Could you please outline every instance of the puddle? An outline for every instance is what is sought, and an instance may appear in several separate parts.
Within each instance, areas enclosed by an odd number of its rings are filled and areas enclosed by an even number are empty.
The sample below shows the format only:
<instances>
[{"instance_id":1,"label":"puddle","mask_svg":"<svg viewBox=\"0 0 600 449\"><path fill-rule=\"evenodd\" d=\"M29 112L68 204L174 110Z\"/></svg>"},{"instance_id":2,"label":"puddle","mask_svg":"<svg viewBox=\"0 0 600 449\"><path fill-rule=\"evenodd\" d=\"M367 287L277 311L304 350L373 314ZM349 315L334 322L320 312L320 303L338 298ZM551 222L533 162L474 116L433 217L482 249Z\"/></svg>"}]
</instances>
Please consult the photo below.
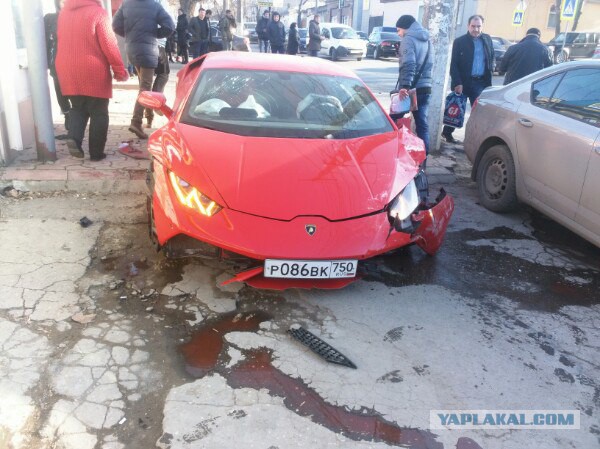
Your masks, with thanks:
<instances>
[{"instance_id":1,"label":"puddle","mask_svg":"<svg viewBox=\"0 0 600 449\"><path fill-rule=\"evenodd\" d=\"M272 364L272 355L270 350L263 348L246 352L246 359L233 367L227 372L222 372L231 388L251 388L257 390L266 389L271 395L283 398L284 403L287 408L300 416L306 417L336 433L356 441L383 442L387 444L415 449L443 449L443 444L437 441L433 433L419 429L402 427L385 419L373 410L365 407L352 411L345 407L329 404L301 380L293 378L276 369ZM224 346L224 336L230 332L256 332L261 322L272 319L267 313L260 311L223 314L219 319L205 324L202 329L195 333L190 342L179 347L185 359L186 371L194 377L201 377L218 368L219 358ZM478 444L467 438L461 438L456 447L460 449L481 449Z\"/></svg>"},{"instance_id":2,"label":"puddle","mask_svg":"<svg viewBox=\"0 0 600 449\"><path fill-rule=\"evenodd\" d=\"M224 344L224 336L229 332L256 332L259 328L260 323L271 318L267 313L260 311L238 313L234 312L221 315L218 320L206 324L199 331L194 333L192 339L187 343L181 346L180 349L185 359L186 371L194 377L201 377L217 367L218 359Z\"/></svg>"}]
</instances>

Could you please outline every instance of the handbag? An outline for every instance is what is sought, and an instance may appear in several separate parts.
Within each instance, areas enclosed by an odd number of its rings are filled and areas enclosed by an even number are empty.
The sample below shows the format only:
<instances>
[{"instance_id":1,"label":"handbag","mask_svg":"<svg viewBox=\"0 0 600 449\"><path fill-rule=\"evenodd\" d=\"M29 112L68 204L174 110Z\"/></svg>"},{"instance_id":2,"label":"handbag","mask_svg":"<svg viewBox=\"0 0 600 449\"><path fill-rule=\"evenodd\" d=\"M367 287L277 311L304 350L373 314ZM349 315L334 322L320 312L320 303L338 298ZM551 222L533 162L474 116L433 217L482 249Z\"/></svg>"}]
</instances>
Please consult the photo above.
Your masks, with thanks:
<instances>
[{"instance_id":1,"label":"handbag","mask_svg":"<svg viewBox=\"0 0 600 449\"><path fill-rule=\"evenodd\" d=\"M456 94L455 92L451 92L446 98L444 113L443 124L449 126L456 128L459 128L463 127L466 108L467 98L464 94Z\"/></svg>"},{"instance_id":2,"label":"handbag","mask_svg":"<svg viewBox=\"0 0 600 449\"><path fill-rule=\"evenodd\" d=\"M390 108L390 115L394 120L409 112L418 110L418 105L416 91L416 86L422 75L429 58L431 44L428 41L428 49L426 53L425 58L418 72L413 79L411 87L408 91L409 96L403 100L399 100L400 76L398 78L395 89L390 92L391 99Z\"/></svg>"}]
</instances>

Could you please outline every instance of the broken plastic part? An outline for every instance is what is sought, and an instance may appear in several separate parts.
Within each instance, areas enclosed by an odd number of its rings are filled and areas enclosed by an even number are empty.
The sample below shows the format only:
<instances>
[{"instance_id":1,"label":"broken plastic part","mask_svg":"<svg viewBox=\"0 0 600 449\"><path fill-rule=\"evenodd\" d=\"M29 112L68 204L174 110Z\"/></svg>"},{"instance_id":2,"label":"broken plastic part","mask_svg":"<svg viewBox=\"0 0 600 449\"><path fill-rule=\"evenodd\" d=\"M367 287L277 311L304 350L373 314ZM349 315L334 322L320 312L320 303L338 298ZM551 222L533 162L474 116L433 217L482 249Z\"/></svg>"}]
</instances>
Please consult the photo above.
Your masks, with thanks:
<instances>
[{"instance_id":1,"label":"broken plastic part","mask_svg":"<svg viewBox=\"0 0 600 449\"><path fill-rule=\"evenodd\" d=\"M309 331L301 327L291 328L287 331L294 338L317 354L324 358L328 362L346 366L355 369L357 369L356 365L345 356L327 343Z\"/></svg>"},{"instance_id":2,"label":"broken plastic part","mask_svg":"<svg viewBox=\"0 0 600 449\"><path fill-rule=\"evenodd\" d=\"M85 216L79 220L80 225L85 228L90 226L93 222Z\"/></svg>"}]
</instances>

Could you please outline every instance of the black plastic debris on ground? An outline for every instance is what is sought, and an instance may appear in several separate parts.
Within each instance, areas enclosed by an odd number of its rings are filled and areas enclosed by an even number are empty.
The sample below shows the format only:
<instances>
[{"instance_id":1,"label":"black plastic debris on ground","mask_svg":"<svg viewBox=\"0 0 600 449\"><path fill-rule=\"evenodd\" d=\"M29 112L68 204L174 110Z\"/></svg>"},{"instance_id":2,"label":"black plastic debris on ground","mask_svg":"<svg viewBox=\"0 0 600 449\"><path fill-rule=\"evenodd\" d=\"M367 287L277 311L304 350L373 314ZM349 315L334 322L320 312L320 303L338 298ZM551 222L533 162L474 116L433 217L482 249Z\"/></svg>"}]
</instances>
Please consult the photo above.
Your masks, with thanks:
<instances>
[{"instance_id":1,"label":"black plastic debris on ground","mask_svg":"<svg viewBox=\"0 0 600 449\"><path fill-rule=\"evenodd\" d=\"M85 228L89 227L93 222L85 216L79 220L80 225Z\"/></svg>"},{"instance_id":2,"label":"black plastic debris on ground","mask_svg":"<svg viewBox=\"0 0 600 449\"><path fill-rule=\"evenodd\" d=\"M356 369L356 365L345 356L330 345L309 331L301 327L291 328L287 331L294 338L317 354L324 358L326 361Z\"/></svg>"}]
</instances>

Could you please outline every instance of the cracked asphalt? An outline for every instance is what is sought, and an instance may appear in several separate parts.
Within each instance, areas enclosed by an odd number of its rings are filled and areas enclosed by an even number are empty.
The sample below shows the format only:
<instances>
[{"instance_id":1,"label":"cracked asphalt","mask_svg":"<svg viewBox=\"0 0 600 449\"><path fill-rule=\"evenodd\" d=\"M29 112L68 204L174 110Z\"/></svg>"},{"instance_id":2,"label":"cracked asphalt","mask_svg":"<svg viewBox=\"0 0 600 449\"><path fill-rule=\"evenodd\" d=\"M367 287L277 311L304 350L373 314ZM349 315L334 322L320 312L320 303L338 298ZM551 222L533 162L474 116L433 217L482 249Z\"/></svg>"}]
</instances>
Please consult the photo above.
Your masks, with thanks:
<instances>
[{"instance_id":1,"label":"cracked asphalt","mask_svg":"<svg viewBox=\"0 0 600 449\"><path fill-rule=\"evenodd\" d=\"M148 238L143 195L32 194L0 199L0 448L120 449L125 448L378 448L402 446L416 448L591 448L600 446L600 304L600 251L527 208L511 215L496 215L478 206L474 187L468 180L460 177L446 188L456 199L456 211L441 251L433 258L412 247L367 262L367 277L342 290L266 292L236 284L220 287L234 269L217 262L181 259L173 262L154 250ZM430 409L580 409L581 430L430 430ZM357 370L328 363L289 336L286 330L301 324L357 364ZM83 215L94 222L85 229L78 222Z\"/></svg>"}]
</instances>

